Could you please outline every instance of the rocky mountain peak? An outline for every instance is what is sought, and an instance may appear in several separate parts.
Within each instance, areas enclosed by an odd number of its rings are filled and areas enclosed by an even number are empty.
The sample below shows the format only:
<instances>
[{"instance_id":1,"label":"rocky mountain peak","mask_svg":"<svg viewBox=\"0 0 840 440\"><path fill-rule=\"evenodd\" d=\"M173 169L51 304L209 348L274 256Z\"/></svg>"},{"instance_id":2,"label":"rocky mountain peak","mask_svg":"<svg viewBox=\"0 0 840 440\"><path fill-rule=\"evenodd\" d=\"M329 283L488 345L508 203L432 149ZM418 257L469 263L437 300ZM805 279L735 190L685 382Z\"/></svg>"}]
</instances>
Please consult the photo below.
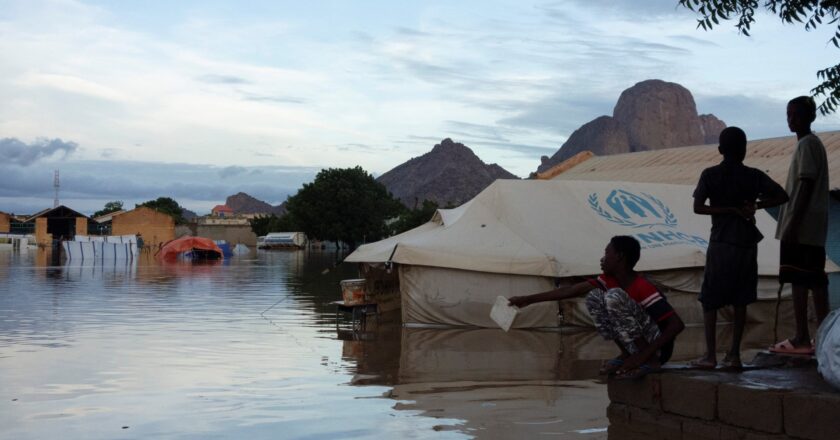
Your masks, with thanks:
<instances>
[{"instance_id":1,"label":"rocky mountain peak","mask_svg":"<svg viewBox=\"0 0 840 440\"><path fill-rule=\"evenodd\" d=\"M405 205L411 208L418 206L425 200L435 201L439 206L458 205L469 200L498 178L517 179L517 177L496 164L486 164L467 146L447 138L434 146L431 151L421 156L413 158L380 176L377 180L385 185L388 190Z\"/></svg>"},{"instance_id":2,"label":"rocky mountain peak","mask_svg":"<svg viewBox=\"0 0 840 440\"><path fill-rule=\"evenodd\" d=\"M227 197L225 204L233 210L235 214L271 214L282 215L285 211L281 205L273 206L248 194L243 192L238 193Z\"/></svg>"},{"instance_id":3,"label":"rocky mountain peak","mask_svg":"<svg viewBox=\"0 0 840 440\"><path fill-rule=\"evenodd\" d=\"M543 159L537 171L542 172L582 151L588 150L598 155L603 155L652 150L717 142L719 133L727 125L712 114L702 115L697 114L696 104L690 91L679 84L655 79L640 82L622 92L618 99L612 116L601 116L585 124L575 131L552 157Z\"/></svg>"}]
</instances>

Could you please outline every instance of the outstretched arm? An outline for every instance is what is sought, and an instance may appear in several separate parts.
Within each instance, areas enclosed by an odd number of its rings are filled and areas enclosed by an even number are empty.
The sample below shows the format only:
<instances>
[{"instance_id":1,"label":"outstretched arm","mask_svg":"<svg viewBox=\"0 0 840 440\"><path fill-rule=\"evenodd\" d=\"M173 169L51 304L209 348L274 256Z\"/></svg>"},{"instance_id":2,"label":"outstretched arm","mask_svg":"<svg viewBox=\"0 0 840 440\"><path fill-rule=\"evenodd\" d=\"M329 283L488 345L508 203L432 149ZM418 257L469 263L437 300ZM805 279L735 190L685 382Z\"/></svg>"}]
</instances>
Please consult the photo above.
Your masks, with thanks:
<instances>
[{"instance_id":1,"label":"outstretched arm","mask_svg":"<svg viewBox=\"0 0 840 440\"><path fill-rule=\"evenodd\" d=\"M516 296L509 298L509 304L518 307L524 307L534 303L549 301L555 301L582 296L589 292L593 287L589 282L585 281L567 287L559 288L544 292L525 296Z\"/></svg>"}]
</instances>

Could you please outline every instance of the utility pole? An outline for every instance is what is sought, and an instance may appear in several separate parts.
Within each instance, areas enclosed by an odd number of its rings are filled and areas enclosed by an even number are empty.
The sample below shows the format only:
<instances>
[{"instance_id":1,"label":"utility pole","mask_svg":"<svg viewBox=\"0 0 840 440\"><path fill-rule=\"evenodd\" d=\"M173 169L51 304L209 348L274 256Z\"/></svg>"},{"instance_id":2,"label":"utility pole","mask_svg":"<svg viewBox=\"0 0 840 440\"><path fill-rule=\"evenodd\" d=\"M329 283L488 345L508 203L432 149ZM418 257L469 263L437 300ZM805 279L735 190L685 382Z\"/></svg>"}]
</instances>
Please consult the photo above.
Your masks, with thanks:
<instances>
[{"instance_id":1,"label":"utility pole","mask_svg":"<svg viewBox=\"0 0 840 440\"><path fill-rule=\"evenodd\" d=\"M59 175L59 170L55 170L54 173L54 185L53 183L55 193L54 200L54 208L58 207L59 205L59 190L60 186Z\"/></svg>"}]
</instances>

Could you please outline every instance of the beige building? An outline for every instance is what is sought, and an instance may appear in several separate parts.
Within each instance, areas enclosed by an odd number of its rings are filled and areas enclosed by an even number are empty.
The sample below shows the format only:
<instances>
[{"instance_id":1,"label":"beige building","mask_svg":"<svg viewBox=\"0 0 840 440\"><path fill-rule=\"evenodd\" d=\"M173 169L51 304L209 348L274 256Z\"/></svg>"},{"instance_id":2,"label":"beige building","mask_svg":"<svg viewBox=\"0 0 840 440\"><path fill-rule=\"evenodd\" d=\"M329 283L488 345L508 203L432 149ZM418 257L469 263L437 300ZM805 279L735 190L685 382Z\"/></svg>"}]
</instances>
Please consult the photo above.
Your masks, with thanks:
<instances>
[{"instance_id":1,"label":"beige building","mask_svg":"<svg viewBox=\"0 0 840 440\"><path fill-rule=\"evenodd\" d=\"M0 212L0 233L9 233L10 231L10 227L11 223L10 219L10 215L4 212Z\"/></svg>"},{"instance_id":2,"label":"beige building","mask_svg":"<svg viewBox=\"0 0 840 440\"><path fill-rule=\"evenodd\" d=\"M82 235L87 235L88 217L63 205L53 208L44 210L28 218L25 222L30 222L35 223L35 233L36 243L40 246L51 246L54 239L72 240L77 234Z\"/></svg>"},{"instance_id":3,"label":"beige building","mask_svg":"<svg viewBox=\"0 0 840 440\"><path fill-rule=\"evenodd\" d=\"M175 238L175 226L174 221L171 216L147 207L139 207L112 217L112 227L111 231L112 235L134 235L141 234L145 246L151 247L152 246L156 247Z\"/></svg>"},{"instance_id":4,"label":"beige building","mask_svg":"<svg viewBox=\"0 0 840 440\"><path fill-rule=\"evenodd\" d=\"M196 230L196 235L202 237L209 238L215 240L224 240L233 246L237 244L244 244L248 246L256 246L257 238L251 228L250 224L204 224L198 223Z\"/></svg>"}]
</instances>

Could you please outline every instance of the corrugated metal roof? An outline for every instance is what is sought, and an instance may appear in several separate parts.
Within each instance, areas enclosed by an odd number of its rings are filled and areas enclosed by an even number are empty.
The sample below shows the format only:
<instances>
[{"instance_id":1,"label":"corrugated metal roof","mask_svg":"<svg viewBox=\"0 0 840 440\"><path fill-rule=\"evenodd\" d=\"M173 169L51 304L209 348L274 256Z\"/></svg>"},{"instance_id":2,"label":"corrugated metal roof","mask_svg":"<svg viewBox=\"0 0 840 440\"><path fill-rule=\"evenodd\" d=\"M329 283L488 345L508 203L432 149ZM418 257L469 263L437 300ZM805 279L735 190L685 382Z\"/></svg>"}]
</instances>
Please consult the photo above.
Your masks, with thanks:
<instances>
[{"instance_id":1,"label":"corrugated metal roof","mask_svg":"<svg viewBox=\"0 0 840 440\"><path fill-rule=\"evenodd\" d=\"M712 144L603 156L594 156L556 175L553 179L645 182L695 185L705 168L718 164L723 159L717 149L717 144ZM745 164L762 170L781 185L785 184L792 154L796 145L795 135L777 138L756 140L748 143ZM827 150L830 187L835 190L840 185L840 131L817 133ZM564 162L553 168L563 168ZM550 174L550 170L542 174Z\"/></svg>"}]
</instances>

